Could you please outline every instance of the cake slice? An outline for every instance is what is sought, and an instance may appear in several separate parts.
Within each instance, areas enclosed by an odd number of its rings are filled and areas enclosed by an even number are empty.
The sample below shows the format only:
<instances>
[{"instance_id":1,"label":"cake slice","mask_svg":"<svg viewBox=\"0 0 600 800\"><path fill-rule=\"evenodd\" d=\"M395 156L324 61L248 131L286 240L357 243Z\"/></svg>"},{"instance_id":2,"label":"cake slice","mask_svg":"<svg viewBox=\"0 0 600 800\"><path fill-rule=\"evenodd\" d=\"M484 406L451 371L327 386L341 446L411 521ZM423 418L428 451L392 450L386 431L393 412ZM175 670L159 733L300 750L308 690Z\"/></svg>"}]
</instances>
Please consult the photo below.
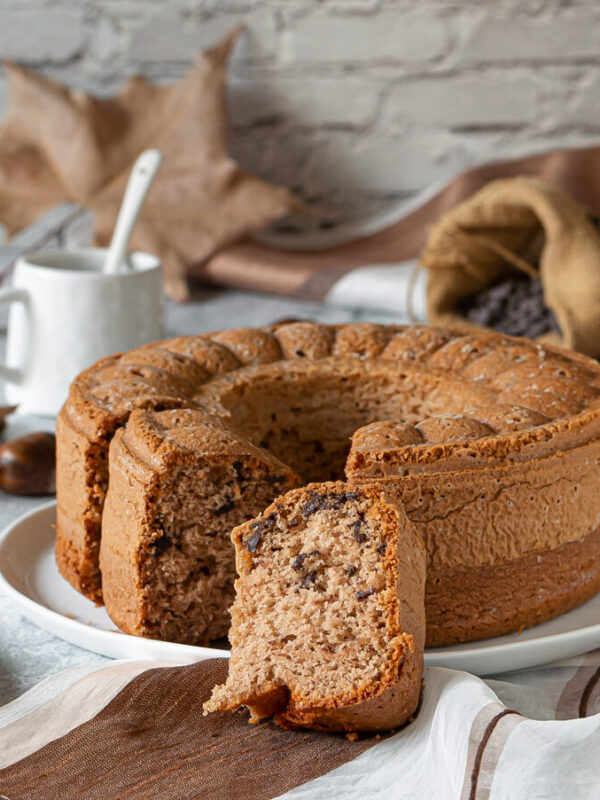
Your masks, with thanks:
<instances>
[{"instance_id":1,"label":"cake slice","mask_svg":"<svg viewBox=\"0 0 600 800\"><path fill-rule=\"evenodd\" d=\"M124 428L118 430L109 448L110 482L103 516L100 555L104 600L109 617L126 633L182 643L201 644L226 635L229 628L229 608L234 596L235 561L230 529L258 513L279 494L299 484L299 478L280 461L223 426L222 422L192 408L158 412L135 410Z\"/></svg>"},{"instance_id":2,"label":"cake slice","mask_svg":"<svg viewBox=\"0 0 600 800\"><path fill-rule=\"evenodd\" d=\"M389 499L376 484L356 486L342 482L316 483L291 491L274 502L260 516L233 529L238 575L229 636L232 648L227 682L215 688L204 712L248 707L253 722L269 716L286 728L303 727L331 731L387 731L402 725L416 712L421 692L423 667L425 554L422 542L400 506Z\"/></svg>"}]
</instances>

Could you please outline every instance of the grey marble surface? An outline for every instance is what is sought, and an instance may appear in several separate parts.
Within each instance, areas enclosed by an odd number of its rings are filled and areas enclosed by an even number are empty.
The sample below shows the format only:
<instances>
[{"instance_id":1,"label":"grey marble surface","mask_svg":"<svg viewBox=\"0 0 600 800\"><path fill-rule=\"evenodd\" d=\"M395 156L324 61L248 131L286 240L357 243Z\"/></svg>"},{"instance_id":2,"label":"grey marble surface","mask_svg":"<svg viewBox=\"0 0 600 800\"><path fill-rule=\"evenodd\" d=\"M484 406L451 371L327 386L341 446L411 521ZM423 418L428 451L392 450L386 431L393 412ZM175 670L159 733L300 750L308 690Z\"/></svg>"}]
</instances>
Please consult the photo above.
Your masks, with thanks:
<instances>
[{"instance_id":1,"label":"grey marble surface","mask_svg":"<svg viewBox=\"0 0 600 800\"><path fill-rule=\"evenodd\" d=\"M293 317L331 322L341 322L364 319L359 312L327 307L316 304L242 292L205 292L196 292L193 302L183 306L168 303L166 317L168 334L172 336L226 328L268 324L282 318ZM101 657L56 638L27 620L17 611L10 599L0 593L0 705L10 701L47 676L72 666L106 660ZM0 525L2 529L20 515L45 502L47 498L14 497L0 492ZM4 438L13 438L28 430L53 429L54 421L49 419L11 418ZM374 317L370 314L366 318L376 321L394 321L389 317Z\"/></svg>"}]
</instances>

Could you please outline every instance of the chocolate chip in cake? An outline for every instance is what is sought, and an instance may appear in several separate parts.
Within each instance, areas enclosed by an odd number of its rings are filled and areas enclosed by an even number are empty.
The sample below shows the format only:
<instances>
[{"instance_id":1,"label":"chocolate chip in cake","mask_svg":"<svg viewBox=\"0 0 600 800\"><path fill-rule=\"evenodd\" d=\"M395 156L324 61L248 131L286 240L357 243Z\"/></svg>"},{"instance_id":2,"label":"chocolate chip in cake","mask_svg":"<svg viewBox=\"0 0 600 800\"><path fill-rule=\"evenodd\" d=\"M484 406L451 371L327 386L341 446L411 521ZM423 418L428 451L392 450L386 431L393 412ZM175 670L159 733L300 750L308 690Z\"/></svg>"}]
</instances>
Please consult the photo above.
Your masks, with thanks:
<instances>
[{"instance_id":1,"label":"chocolate chip in cake","mask_svg":"<svg viewBox=\"0 0 600 800\"><path fill-rule=\"evenodd\" d=\"M361 528L363 524L362 520L358 519L353 522L351 526L352 534L354 539L359 543L363 543L368 538L365 534L361 532Z\"/></svg>"},{"instance_id":2,"label":"chocolate chip in cake","mask_svg":"<svg viewBox=\"0 0 600 800\"><path fill-rule=\"evenodd\" d=\"M257 549L261 539L261 532L254 532L248 539L243 542L244 546L250 553L254 554Z\"/></svg>"},{"instance_id":3,"label":"chocolate chip in cake","mask_svg":"<svg viewBox=\"0 0 600 800\"><path fill-rule=\"evenodd\" d=\"M248 539L243 542L243 546L252 553L255 553L263 533L270 531L274 526L277 514L273 512L266 517L262 517L251 523L250 527L253 533Z\"/></svg>"},{"instance_id":4,"label":"chocolate chip in cake","mask_svg":"<svg viewBox=\"0 0 600 800\"><path fill-rule=\"evenodd\" d=\"M232 464L232 468L235 474L237 480L242 480L244 476L243 475L243 463L240 461L234 461Z\"/></svg>"},{"instance_id":5,"label":"chocolate chip in cake","mask_svg":"<svg viewBox=\"0 0 600 800\"><path fill-rule=\"evenodd\" d=\"M276 516L274 512L265 517L261 518L257 520L250 525L251 529L261 534L272 529L274 525Z\"/></svg>"},{"instance_id":6,"label":"chocolate chip in cake","mask_svg":"<svg viewBox=\"0 0 600 800\"><path fill-rule=\"evenodd\" d=\"M168 549L172 546L173 542L167 535L163 534L151 544L150 549L152 556L157 557L161 555Z\"/></svg>"},{"instance_id":7,"label":"chocolate chip in cake","mask_svg":"<svg viewBox=\"0 0 600 800\"><path fill-rule=\"evenodd\" d=\"M311 498L308 502L304 503L301 509L302 516L306 518L312 514L319 510L338 510L349 500L356 500L359 496L354 492L350 492L333 495L321 495L315 492L310 493Z\"/></svg>"},{"instance_id":8,"label":"chocolate chip in cake","mask_svg":"<svg viewBox=\"0 0 600 800\"><path fill-rule=\"evenodd\" d=\"M356 500L359 496L354 492L348 492L337 495L331 495L327 497L323 506L325 508L336 510L338 510L346 503L350 500Z\"/></svg>"},{"instance_id":9,"label":"chocolate chip in cake","mask_svg":"<svg viewBox=\"0 0 600 800\"><path fill-rule=\"evenodd\" d=\"M365 599L370 596L373 595L375 590L373 588L369 588L369 589L364 591L362 590L357 591L356 594L357 599L360 600Z\"/></svg>"},{"instance_id":10,"label":"chocolate chip in cake","mask_svg":"<svg viewBox=\"0 0 600 800\"><path fill-rule=\"evenodd\" d=\"M318 550L314 550L308 553L301 553L296 556L292 563L293 570L300 570L303 566L305 560L311 557L318 556L321 554Z\"/></svg>"},{"instance_id":11,"label":"chocolate chip in cake","mask_svg":"<svg viewBox=\"0 0 600 800\"><path fill-rule=\"evenodd\" d=\"M220 516L227 513L232 510L235 506L233 499L229 499L222 505L216 508L212 509L212 513L216 516Z\"/></svg>"},{"instance_id":12,"label":"chocolate chip in cake","mask_svg":"<svg viewBox=\"0 0 600 800\"><path fill-rule=\"evenodd\" d=\"M300 510L303 517L307 518L318 510L322 507L323 497L316 494L312 492L310 500L303 504Z\"/></svg>"},{"instance_id":13,"label":"chocolate chip in cake","mask_svg":"<svg viewBox=\"0 0 600 800\"><path fill-rule=\"evenodd\" d=\"M387 548L387 544L386 542L382 542L377 546L377 550L378 554L382 555L386 553Z\"/></svg>"},{"instance_id":14,"label":"chocolate chip in cake","mask_svg":"<svg viewBox=\"0 0 600 800\"><path fill-rule=\"evenodd\" d=\"M265 479L268 484L274 485L283 483L286 481L286 477L284 475L268 474Z\"/></svg>"},{"instance_id":15,"label":"chocolate chip in cake","mask_svg":"<svg viewBox=\"0 0 600 800\"><path fill-rule=\"evenodd\" d=\"M347 572L348 577L351 577L355 575L358 571L358 567L352 565L348 567Z\"/></svg>"},{"instance_id":16,"label":"chocolate chip in cake","mask_svg":"<svg viewBox=\"0 0 600 800\"><path fill-rule=\"evenodd\" d=\"M302 567L305 560L309 555L306 553L302 553L295 557L292 563L292 568L295 570L300 570Z\"/></svg>"},{"instance_id":17,"label":"chocolate chip in cake","mask_svg":"<svg viewBox=\"0 0 600 800\"><path fill-rule=\"evenodd\" d=\"M317 570L307 572L301 579L300 582L300 586L303 588L309 588L314 584L317 577Z\"/></svg>"}]
</instances>

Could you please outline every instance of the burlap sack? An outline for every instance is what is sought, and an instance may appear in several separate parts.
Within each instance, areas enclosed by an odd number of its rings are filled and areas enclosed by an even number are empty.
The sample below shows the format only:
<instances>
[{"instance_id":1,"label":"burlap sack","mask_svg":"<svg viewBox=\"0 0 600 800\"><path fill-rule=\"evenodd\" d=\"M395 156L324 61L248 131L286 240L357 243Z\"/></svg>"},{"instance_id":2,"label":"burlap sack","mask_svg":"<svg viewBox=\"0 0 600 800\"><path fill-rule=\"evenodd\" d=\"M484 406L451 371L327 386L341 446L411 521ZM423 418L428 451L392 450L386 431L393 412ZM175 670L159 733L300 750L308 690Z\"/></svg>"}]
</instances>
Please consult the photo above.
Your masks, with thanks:
<instances>
[{"instance_id":1,"label":"burlap sack","mask_svg":"<svg viewBox=\"0 0 600 800\"><path fill-rule=\"evenodd\" d=\"M518 177L494 181L444 215L431 229L419 266L427 270L427 301L429 321L433 324L478 327L455 312L456 303L461 298L478 292L519 270L541 278L546 305L554 311L561 333L545 335L564 346L594 357L600 357L600 234L585 209L550 184L537 178Z\"/></svg>"}]
</instances>

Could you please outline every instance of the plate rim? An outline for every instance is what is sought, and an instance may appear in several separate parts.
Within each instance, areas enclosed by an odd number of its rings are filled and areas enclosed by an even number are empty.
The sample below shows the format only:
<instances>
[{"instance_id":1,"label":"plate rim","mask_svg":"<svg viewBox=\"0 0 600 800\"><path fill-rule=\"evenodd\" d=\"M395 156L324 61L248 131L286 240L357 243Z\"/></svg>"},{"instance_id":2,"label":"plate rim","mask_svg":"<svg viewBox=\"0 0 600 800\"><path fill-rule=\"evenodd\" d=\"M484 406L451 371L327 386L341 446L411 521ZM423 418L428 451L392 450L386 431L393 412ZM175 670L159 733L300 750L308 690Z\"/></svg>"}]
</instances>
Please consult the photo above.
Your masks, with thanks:
<instances>
[{"instance_id":1,"label":"plate rim","mask_svg":"<svg viewBox=\"0 0 600 800\"><path fill-rule=\"evenodd\" d=\"M230 658L230 651L198 646L133 636L124 632L107 630L71 618L36 601L13 585L4 574L3 561L4 549L11 536L23 523L44 513L57 508L57 500L53 499L19 515L0 532L0 587L34 624L38 624L37 619L41 617L56 621L59 628L63 626L74 633L83 631L88 634L92 631L92 635L109 645L117 640L126 641L131 640L132 644L140 646L140 641L152 643L147 647L169 650L175 645L183 655L200 656L196 661L212 657ZM65 638L53 627L47 631L58 638ZM90 651L87 645L68 639L70 643ZM156 655L146 654L144 658L160 662ZM96 650L92 650L101 655L106 655ZM137 660L141 656L131 656ZM105 656L109 658L115 658L115 656ZM27 610L33 613L28 615ZM170 654L165 651L165 656Z\"/></svg>"},{"instance_id":2,"label":"plate rim","mask_svg":"<svg viewBox=\"0 0 600 800\"><path fill-rule=\"evenodd\" d=\"M3 528L0 534L0 587L9 595L28 618L37 624L40 617L56 623L59 628L65 627L74 633L93 631L93 637L109 644L117 640L112 637L127 637L133 646L142 642L151 642L153 648L169 650L176 646L182 654L199 656L204 658L217 657L229 658L231 651L134 636L123 632L106 630L71 618L35 600L15 587L4 574L3 557L7 542L19 527L41 515L57 508L56 498L24 512ZM506 657L518 652L536 647L550 647L554 641L568 642L586 635L598 634L600 646L600 622L560 632L544 634L534 639L516 638L513 642L494 643L495 636L488 640L490 644L456 650L453 645L424 649L425 666L443 666L439 661L457 661L467 659L487 660L495 655ZM486 674L509 672L509 668L477 673ZM48 631L59 638L63 638L54 626ZM88 649L86 645L69 639L72 644ZM535 663L539 666L550 661L546 659ZM146 655L149 659L161 660L155 655ZM589 647L584 646L580 653L589 651Z\"/></svg>"}]
</instances>

